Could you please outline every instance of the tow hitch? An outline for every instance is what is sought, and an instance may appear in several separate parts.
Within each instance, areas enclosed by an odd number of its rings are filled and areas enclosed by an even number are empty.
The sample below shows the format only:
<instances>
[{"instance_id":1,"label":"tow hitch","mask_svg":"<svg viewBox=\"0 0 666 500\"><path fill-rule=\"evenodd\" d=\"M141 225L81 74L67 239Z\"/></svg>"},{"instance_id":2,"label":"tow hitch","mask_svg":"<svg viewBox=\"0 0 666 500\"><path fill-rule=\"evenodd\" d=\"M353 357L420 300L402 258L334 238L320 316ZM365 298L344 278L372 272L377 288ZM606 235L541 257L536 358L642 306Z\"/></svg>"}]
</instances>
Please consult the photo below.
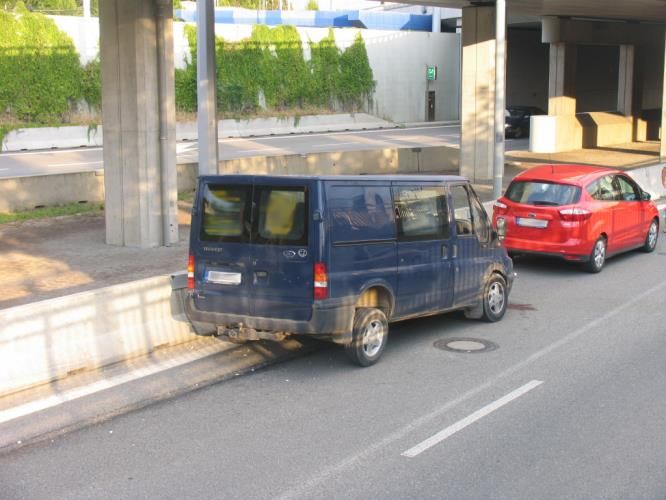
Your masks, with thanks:
<instances>
[{"instance_id":1,"label":"tow hitch","mask_svg":"<svg viewBox=\"0 0 666 500\"><path fill-rule=\"evenodd\" d=\"M268 340L279 342L284 340L284 339L291 334L284 332L262 331L247 327L241 324L237 325L229 326L217 326L217 334L220 336L226 336L233 340L240 341L245 341Z\"/></svg>"}]
</instances>

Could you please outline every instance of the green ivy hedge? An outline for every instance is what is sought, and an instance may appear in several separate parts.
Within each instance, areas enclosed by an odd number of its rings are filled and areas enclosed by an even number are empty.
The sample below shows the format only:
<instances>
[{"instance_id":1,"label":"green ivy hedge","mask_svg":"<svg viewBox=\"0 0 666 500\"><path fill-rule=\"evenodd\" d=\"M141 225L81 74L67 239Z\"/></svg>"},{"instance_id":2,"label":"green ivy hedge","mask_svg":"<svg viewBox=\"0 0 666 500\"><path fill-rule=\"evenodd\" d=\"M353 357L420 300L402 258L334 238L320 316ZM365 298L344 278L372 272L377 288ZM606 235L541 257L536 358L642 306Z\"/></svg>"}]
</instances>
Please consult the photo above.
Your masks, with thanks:
<instances>
[{"instance_id":1,"label":"green ivy hedge","mask_svg":"<svg viewBox=\"0 0 666 500\"><path fill-rule=\"evenodd\" d=\"M72 104L82 96L82 70L78 54L71 39L57 27L53 21L42 15L25 11L9 12L0 10L0 63L0 113L27 122L47 123L61 120L70 110Z\"/></svg>"},{"instance_id":2,"label":"green ivy hedge","mask_svg":"<svg viewBox=\"0 0 666 500\"><path fill-rule=\"evenodd\" d=\"M361 109L371 96L375 85L362 36L358 34L352 45L342 52L337 48L332 29L319 43L309 42L311 56L309 62L305 60L302 43L297 30L292 26L280 26L273 28L263 25L255 25L250 38L237 42L230 42L216 36L217 90L218 109L222 112L250 114L262 106L275 111L289 110L309 105L333 109L337 102L350 111ZM196 111L197 103L196 82L196 27L187 25L185 31L190 47L191 57L185 68L176 70L176 103L178 111Z\"/></svg>"},{"instance_id":3,"label":"green ivy hedge","mask_svg":"<svg viewBox=\"0 0 666 500\"><path fill-rule=\"evenodd\" d=\"M229 42L220 37L216 37L217 87L218 110L247 116L262 108L275 111L291 110L309 106L332 109L338 104L350 111L361 109L374 92L375 84L362 37L358 35L352 45L344 51L337 49L332 28L319 43L309 42L311 57L306 62L300 37L294 26L280 26L273 28L257 24L249 38L238 42ZM4 117L4 122L21 122L29 124L47 124L64 122L73 105L82 98L94 109L101 108L101 83L99 57L82 67L72 40L44 15L27 11L23 6L12 11L0 10L0 90L0 118ZM197 107L196 51L196 27L187 24L185 32L190 47L191 57L185 68L176 70L175 88L177 110L194 113Z\"/></svg>"}]
</instances>

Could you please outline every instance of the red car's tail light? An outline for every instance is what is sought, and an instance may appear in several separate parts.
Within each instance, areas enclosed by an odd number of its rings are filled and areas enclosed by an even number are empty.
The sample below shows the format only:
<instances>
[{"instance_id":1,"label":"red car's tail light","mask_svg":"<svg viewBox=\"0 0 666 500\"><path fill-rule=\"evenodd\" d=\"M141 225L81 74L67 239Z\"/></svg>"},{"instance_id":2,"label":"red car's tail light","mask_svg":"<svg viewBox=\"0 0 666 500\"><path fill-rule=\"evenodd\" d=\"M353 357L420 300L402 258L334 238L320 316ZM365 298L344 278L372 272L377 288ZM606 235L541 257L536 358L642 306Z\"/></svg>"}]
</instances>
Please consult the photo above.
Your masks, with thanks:
<instances>
[{"instance_id":1,"label":"red car's tail light","mask_svg":"<svg viewBox=\"0 0 666 500\"><path fill-rule=\"evenodd\" d=\"M562 220L571 222L582 221L589 219L591 217L592 213L588 210L580 208L571 208L569 209L564 209L559 211Z\"/></svg>"},{"instance_id":2,"label":"red car's tail light","mask_svg":"<svg viewBox=\"0 0 666 500\"><path fill-rule=\"evenodd\" d=\"M494 209L494 212L498 214L504 214L508 207L506 204L498 200L496 200L493 205Z\"/></svg>"}]
</instances>

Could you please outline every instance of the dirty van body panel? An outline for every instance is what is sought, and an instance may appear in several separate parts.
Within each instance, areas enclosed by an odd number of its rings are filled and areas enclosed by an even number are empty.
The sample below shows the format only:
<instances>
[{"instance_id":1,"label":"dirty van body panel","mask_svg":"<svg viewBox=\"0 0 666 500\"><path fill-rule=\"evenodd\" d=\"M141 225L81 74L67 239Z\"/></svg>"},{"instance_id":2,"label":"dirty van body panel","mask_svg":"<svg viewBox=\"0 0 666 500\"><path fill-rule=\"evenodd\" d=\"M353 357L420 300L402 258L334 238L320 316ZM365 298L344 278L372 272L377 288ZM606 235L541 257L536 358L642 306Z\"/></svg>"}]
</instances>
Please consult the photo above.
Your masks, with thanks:
<instances>
[{"instance_id":1,"label":"dirty van body panel","mask_svg":"<svg viewBox=\"0 0 666 500\"><path fill-rule=\"evenodd\" d=\"M325 226L327 237L324 253L324 260L329 263L330 299L340 304L353 307L363 291L373 286L383 287L393 296L397 281L396 277L397 261L396 239L389 182L360 181L354 184L329 181L325 182L326 220Z\"/></svg>"},{"instance_id":2,"label":"dirty van body panel","mask_svg":"<svg viewBox=\"0 0 666 500\"><path fill-rule=\"evenodd\" d=\"M262 178L261 185L255 184L254 189L253 241L251 247L252 290L253 306L250 310L254 316L303 321L309 320L312 314L313 292L313 252L311 248L316 237L312 227L312 218L308 216L309 208L312 204L311 197L316 195L316 182L299 179L280 179L270 182Z\"/></svg>"},{"instance_id":3,"label":"dirty van body panel","mask_svg":"<svg viewBox=\"0 0 666 500\"><path fill-rule=\"evenodd\" d=\"M486 213L471 186L464 184L453 184L449 187L454 224L456 233L455 240L456 253L455 272L455 307L462 307L476 305L479 301L489 277L490 270L505 269L502 273L508 281L509 270L506 270L507 265L502 258L504 254L501 247L498 247L492 237L491 225Z\"/></svg>"},{"instance_id":4,"label":"dirty van body panel","mask_svg":"<svg viewBox=\"0 0 666 500\"><path fill-rule=\"evenodd\" d=\"M454 291L453 258L446 185L433 183L393 182L394 209L396 217L398 234L398 294L395 311L395 317L407 317L449 309L452 305Z\"/></svg>"},{"instance_id":5,"label":"dirty van body panel","mask_svg":"<svg viewBox=\"0 0 666 500\"><path fill-rule=\"evenodd\" d=\"M222 178L202 178L195 210L200 215L194 218L191 235L191 250L195 258L195 280L199 287L193 298L196 309L209 312L221 312L242 319L246 316L282 319L307 322L312 316L313 260L311 242L318 236L310 228L307 212L311 196L316 196L316 182L283 178L261 179L262 184L258 186L253 176L226 176Z\"/></svg>"},{"instance_id":6,"label":"dirty van body panel","mask_svg":"<svg viewBox=\"0 0 666 500\"><path fill-rule=\"evenodd\" d=\"M250 216L251 185L247 182L234 182L230 180L223 184L203 183L199 189L194 211L198 216L193 217L190 248L196 260L195 277L199 293L194 298L196 307L204 311L214 311L225 310L232 314L251 314L251 294L252 270L251 257L248 248Z\"/></svg>"}]
</instances>

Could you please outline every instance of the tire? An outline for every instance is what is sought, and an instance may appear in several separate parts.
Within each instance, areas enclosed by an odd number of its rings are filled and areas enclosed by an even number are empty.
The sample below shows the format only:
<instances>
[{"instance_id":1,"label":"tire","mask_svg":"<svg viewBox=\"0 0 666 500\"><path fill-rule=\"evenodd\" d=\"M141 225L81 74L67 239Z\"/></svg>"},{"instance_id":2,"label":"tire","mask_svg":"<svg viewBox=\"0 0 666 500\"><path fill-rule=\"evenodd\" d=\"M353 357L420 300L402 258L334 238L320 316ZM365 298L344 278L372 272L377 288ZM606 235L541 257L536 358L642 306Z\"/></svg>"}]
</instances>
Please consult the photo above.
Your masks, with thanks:
<instances>
[{"instance_id":1,"label":"tire","mask_svg":"<svg viewBox=\"0 0 666 500\"><path fill-rule=\"evenodd\" d=\"M594 273L599 273L603 268L606 260L607 240L603 237L599 237L595 242L591 253L588 262L585 263L584 268L587 272Z\"/></svg>"},{"instance_id":2,"label":"tire","mask_svg":"<svg viewBox=\"0 0 666 500\"><path fill-rule=\"evenodd\" d=\"M488 322L496 322L502 319L506 311L508 303L508 295L505 278L498 274L492 274L485 286L482 302L483 310L481 317L482 320Z\"/></svg>"},{"instance_id":3,"label":"tire","mask_svg":"<svg viewBox=\"0 0 666 500\"><path fill-rule=\"evenodd\" d=\"M388 321L383 311L375 308L358 308L355 313L352 334L352 342L344 347L351 361L360 366L365 367L372 365L378 361L386 345L388 333Z\"/></svg>"},{"instance_id":4,"label":"tire","mask_svg":"<svg viewBox=\"0 0 666 500\"><path fill-rule=\"evenodd\" d=\"M649 227L648 232L646 236L644 244L641 248L642 251L646 253L650 253L654 251L656 247L658 238L659 230L659 225L657 220L654 218Z\"/></svg>"}]
</instances>

